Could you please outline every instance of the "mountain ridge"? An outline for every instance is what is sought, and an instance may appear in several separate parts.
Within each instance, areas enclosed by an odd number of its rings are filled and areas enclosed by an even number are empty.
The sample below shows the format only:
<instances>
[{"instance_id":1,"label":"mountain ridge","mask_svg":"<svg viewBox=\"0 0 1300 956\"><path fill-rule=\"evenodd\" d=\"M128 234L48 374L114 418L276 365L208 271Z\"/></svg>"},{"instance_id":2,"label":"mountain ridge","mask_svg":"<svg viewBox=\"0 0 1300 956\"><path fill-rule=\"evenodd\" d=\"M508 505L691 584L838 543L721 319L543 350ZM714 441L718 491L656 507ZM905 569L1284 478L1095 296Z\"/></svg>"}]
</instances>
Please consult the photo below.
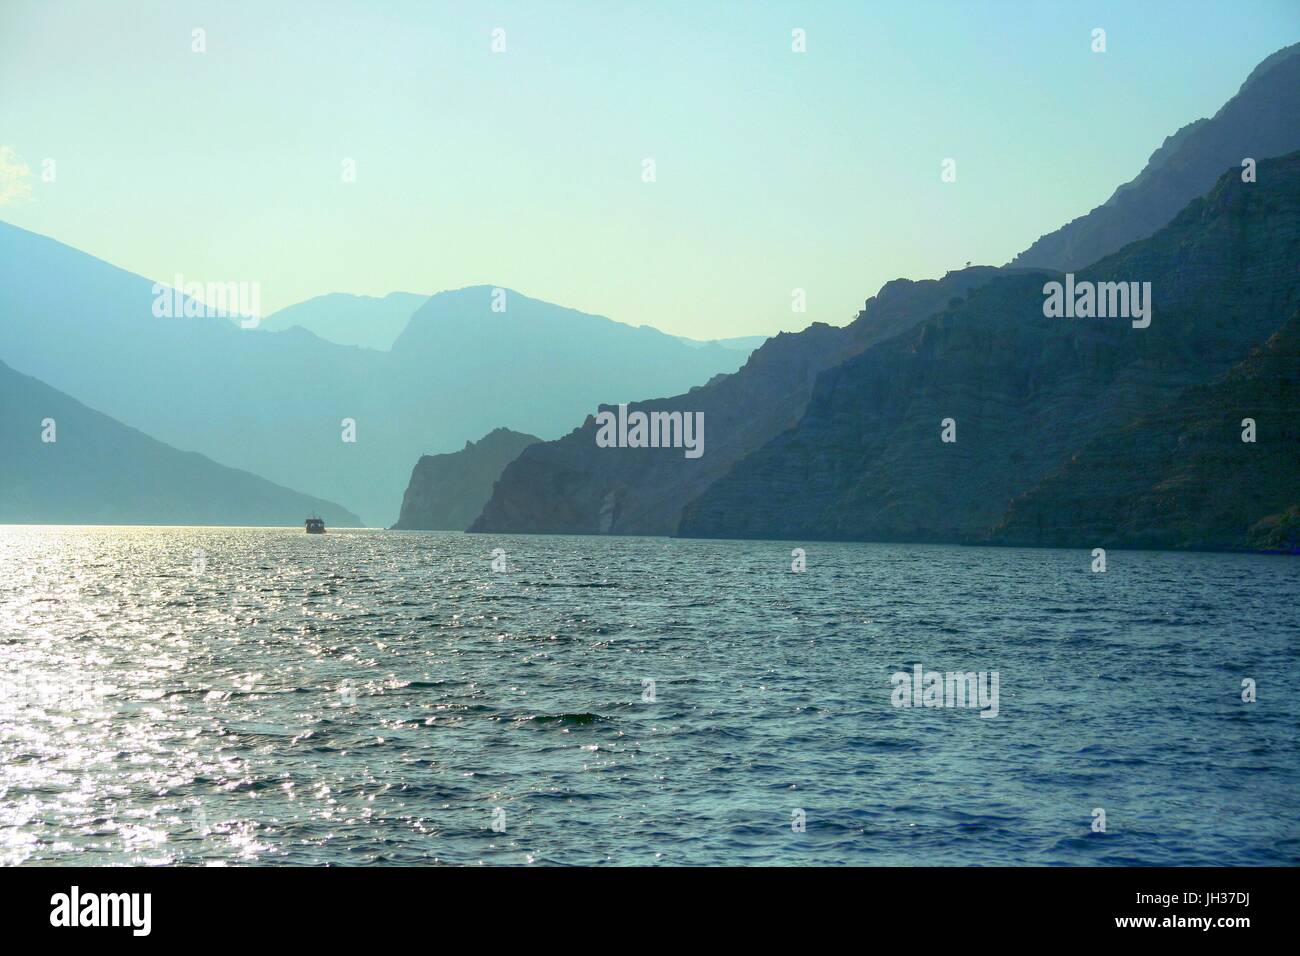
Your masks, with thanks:
<instances>
[{"instance_id":1,"label":"mountain ridge","mask_svg":"<svg viewBox=\"0 0 1300 956\"><path fill-rule=\"evenodd\" d=\"M1166 138L1134 179L1118 187L1106 202L1037 240L1013 259L1009 265L1068 271L1081 268L1135 240L1148 237L1171 220L1190 200L1207 192L1226 169L1239 166L1244 158L1265 159L1287 154L1300 148L1300 42L1276 51L1255 67L1236 93L1212 117L1195 120Z\"/></svg>"},{"instance_id":2,"label":"mountain ridge","mask_svg":"<svg viewBox=\"0 0 1300 956\"><path fill-rule=\"evenodd\" d=\"M709 432L706 455L693 461L656 449L620 449L617 455L595 448L595 416L588 415L583 425L558 440L531 446L505 468L488 502L469 530L539 533L672 534L682 507L742 456L794 422L813 385L817 372L905 324L913 314L923 314L966 292L997 270L974 266L935 280L895 280L866 302L854 322L841 328L815 322L799 333L782 333L767 340L736 373L668 398L629 403L629 411L703 411ZM602 402L598 410L613 410L613 406Z\"/></svg>"},{"instance_id":3,"label":"mountain ridge","mask_svg":"<svg viewBox=\"0 0 1300 956\"><path fill-rule=\"evenodd\" d=\"M968 300L822 374L801 422L740 463L687 507L679 531L683 536L1001 543L991 532L1011 502L1054 474L1069 457L1097 437L1225 373L1275 332L1300 299L1300 156L1261 161L1259 182L1243 184L1238 173L1226 173L1207 197L1195 200L1155 236L1130 244L1080 273L1076 281L1123 281L1139 276L1152 282L1154 305L1151 327L1135 330L1127 320L1046 318L1042 274L1003 275L972 293ZM956 420L956 442L941 441L941 421Z\"/></svg>"},{"instance_id":4,"label":"mountain ridge","mask_svg":"<svg viewBox=\"0 0 1300 956\"><path fill-rule=\"evenodd\" d=\"M299 327L311 332L321 339L341 345L351 345L383 351L389 350L413 313L429 296L395 290L382 296L359 295L348 293L325 293L275 311L261 319L260 328L267 331L279 331Z\"/></svg>"},{"instance_id":5,"label":"mountain ridge","mask_svg":"<svg viewBox=\"0 0 1300 956\"><path fill-rule=\"evenodd\" d=\"M0 470L0 523L151 524L293 526L314 511L334 527L357 527L361 519L340 506L275 484L248 472L223 466L195 452L179 450L97 411L0 361L0 448L5 465ZM52 442L41 440L46 421L53 421Z\"/></svg>"},{"instance_id":6,"label":"mountain ridge","mask_svg":"<svg viewBox=\"0 0 1300 956\"><path fill-rule=\"evenodd\" d=\"M435 296L421 307L415 330L408 328L390 352L331 343L300 327L279 331L244 328L222 316L155 317L153 282L52 239L0 222L0 360L165 443L195 449L216 461L351 507L371 526L396 521L412 463L423 453L450 451L500 425L547 437L558 436L598 400L616 395L628 399L683 389L739 367L745 354L718 346L697 349L659 331L641 330L597 316L551 324L523 321L523 312L544 319L571 312L521 295L508 298L505 318L493 313L489 295Z\"/></svg>"},{"instance_id":7,"label":"mountain ridge","mask_svg":"<svg viewBox=\"0 0 1300 956\"><path fill-rule=\"evenodd\" d=\"M817 377L894 336L905 334L952 303L922 298L906 279L887 283L846 330L817 325L769 339L718 392L694 390L684 395L632 404L632 410L703 409L710 446L702 462L686 463L650 449L622 449L619 456L602 458L595 449L593 418L561 439L531 447L505 469L491 499L470 530L541 533L676 534L686 507L766 442L795 425L806 410ZM1279 83L1300 66L1299 45L1276 52L1253 70L1236 94L1209 119L1198 120L1169 136L1136 177L1118 188L1109 203L1144 201L1142 194L1153 188L1161 189L1160 204L1185 195L1161 225L1214 185L1219 169L1201 191L1181 179L1169 189L1159 183L1158 171L1176 164L1203 129L1222 129L1226 117L1236 123L1249 114L1254 128L1265 129L1271 138L1286 142L1300 135L1300 101L1290 90L1275 104L1272 99ZM1109 214L1099 208L1040 240L1002 269L981 266L980 280L1038 274L1047 268L1029 261L1054 235ZM1102 249L1098 261L1134 243L1139 224L1110 222L1091 241ZM877 314L869 342L855 338L865 327L862 316L870 309ZM973 295L978 283L950 292L953 299ZM742 436L729 445L715 437L732 430ZM787 349L798 368L780 369ZM730 391L730 405L713 397ZM743 413L759 409L756 422Z\"/></svg>"}]
</instances>

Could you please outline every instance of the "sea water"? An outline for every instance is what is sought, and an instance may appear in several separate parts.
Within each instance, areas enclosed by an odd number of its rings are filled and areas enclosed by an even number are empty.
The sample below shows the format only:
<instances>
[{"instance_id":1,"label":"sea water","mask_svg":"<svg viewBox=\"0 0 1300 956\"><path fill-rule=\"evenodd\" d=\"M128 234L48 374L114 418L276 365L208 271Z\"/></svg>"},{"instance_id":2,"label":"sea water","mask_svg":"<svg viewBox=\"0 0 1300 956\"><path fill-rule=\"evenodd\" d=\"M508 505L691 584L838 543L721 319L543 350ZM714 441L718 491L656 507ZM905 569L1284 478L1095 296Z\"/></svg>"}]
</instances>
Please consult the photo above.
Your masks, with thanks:
<instances>
[{"instance_id":1,"label":"sea water","mask_svg":"<svg viewBox=\"0 0 1300 956\"><path fill-rule=\"evenodd\" d=\"M1110 551L1105 573L1093 573L1090 551L355 531L308 536L298 529L0 527L0 864L1153 864L1283 864L1300 862L1300 564L1288 557ZM998 708L896 706L894 674L921 672L998 674ZM806 570L792 573L792 548L803 547Z\"/></svg>"}]
</instances>

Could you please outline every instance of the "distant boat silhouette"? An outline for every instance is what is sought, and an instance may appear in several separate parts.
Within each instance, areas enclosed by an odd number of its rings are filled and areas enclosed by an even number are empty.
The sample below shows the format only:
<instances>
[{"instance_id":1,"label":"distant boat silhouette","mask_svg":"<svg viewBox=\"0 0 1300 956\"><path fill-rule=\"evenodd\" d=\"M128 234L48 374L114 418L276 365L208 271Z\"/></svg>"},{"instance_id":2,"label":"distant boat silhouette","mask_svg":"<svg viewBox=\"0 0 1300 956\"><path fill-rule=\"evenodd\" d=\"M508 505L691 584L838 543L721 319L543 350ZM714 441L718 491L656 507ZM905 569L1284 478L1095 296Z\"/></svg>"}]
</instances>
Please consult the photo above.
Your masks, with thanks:
<instances>
[{"instance_id":1,"label":"distant boat silhouette","mask_svg":"<svg viewBox=\"0 0 1300 956\"><path fill-rule=\"evenodd\" d=\"M314 515L305 519L305 529L307 534L322 534L327 533L323 519Z\"/></svg>"}]
</instances>

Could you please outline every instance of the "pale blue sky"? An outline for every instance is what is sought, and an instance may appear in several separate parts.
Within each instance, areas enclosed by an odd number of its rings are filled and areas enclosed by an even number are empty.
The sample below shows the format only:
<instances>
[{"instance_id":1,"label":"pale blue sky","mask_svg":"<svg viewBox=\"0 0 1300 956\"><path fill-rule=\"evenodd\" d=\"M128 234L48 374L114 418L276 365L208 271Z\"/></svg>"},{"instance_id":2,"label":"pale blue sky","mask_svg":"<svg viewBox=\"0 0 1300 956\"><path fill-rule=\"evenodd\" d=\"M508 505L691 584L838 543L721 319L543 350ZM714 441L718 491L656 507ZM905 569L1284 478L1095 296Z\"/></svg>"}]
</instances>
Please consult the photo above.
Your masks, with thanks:
<instances>
[{"instance_id":1,"label":"pale blue sky","mask_svg":"<svg viewBox=\"0 0 1300 956\"><path fill-rule=\"evenodd\" d=\"M888 278L933 278L968 261L1001 264L1041 235L1098 204L1138 170L1167 134L1222 105L1263 57L1300 39L1298 0L1093 2L604 2L452 3L3 1L0 5L0 139L33 169L32 199L0 205L0 219L46 234L150 278L260 282L264 312L325 292L428 292L485 282L624 321L700 338L797 330L815 319L842 325ZM791 314L790 289L807 289L808 313ZM1107 53L1090 52L1092 28L1107 29ZM957 159L957 183L939 182L944 157ZM808 53L791 53L790 31L806 29ZM194 27L207 30L207 53L190 52ZM37 179L46 157L57 160L56 183ZM357 182L340 181L344 157L357 160ZM645 157L657 161L657 183L640 180ZM495 27L506 30L506 53L489 50Z\"/></svg>"}]
</instances>

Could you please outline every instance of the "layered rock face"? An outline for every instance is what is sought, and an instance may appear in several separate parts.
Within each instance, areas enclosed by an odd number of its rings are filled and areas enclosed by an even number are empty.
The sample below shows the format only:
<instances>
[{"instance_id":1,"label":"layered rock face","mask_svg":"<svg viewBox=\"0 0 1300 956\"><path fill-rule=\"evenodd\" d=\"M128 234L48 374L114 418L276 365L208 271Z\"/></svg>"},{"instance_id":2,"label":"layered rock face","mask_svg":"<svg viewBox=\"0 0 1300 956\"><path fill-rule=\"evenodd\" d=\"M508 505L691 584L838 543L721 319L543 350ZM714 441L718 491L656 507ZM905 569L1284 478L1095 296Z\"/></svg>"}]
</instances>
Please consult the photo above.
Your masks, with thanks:
<instances>
[{"instance_id":1,"label":"layered rock face","mask_svg":"<svg viewBox=\"0 0 1300 956\"><path fill-rule=\"evenodd\" d=\"M686 508L678 533L695 536L955 541L989 541L1013 501L1056 473L1092 440L1169 404L1186 389L1216 380L1280 328L1300 299L1300 157L1299 153L1259 164L1258 182L1244 183L1238 170L1226 172L1207 198L1194 201L1164 230L1078 273L1076 282L1151 282L1153 310L1149 328L1134 328L1128 318L1049 318L1044 315L1044 274L1003 275L975 291L961 304L827 371L819 379L802 421L738 464ZM956 442L942 442L943 420L954 420ZM1224 408L1226 416L1248 417L1251 409Z\"/></svg>"},{"instance_id":2,"label":"layered rock face","mask_svg":"<svg viewBox=\"0 0 1300 956\"><path fill-rule=\"evenodd\" d=\"M1151 236L1193 199L1205 195L1226 168L1240 165L1245 158L1280 157L1300 148L1300 43L1270 55L1250 74L1238 93L1211 118L1198 120L1168 137L1138 177L1121 187L1100 207L1043 237L1012 261L1015 266L1049 268L1063 271L1078 270L1133 241Z\"/></svg>"},{"instance_id":3,"label":"layered rock face","mask_svg":"<svg viewBox=\"0 0 1300 956\"><path fill-rule=\"evenodd\" d=\"M1000 543L1039 546L1179 548L1300 552L1300 337L1300 312L1261 347L1217 382L1185 390L1166 406L1103 433L1052 475L1015 502L990 537Z\"/></svg>"},{"instance_id":4,"label":"layered rock face","mask_svg":"<svg viewBox=\"0 0 1300 956\"><path fill-rule=\"evenodd\" d=\"M798 333L784 333L768 340L740 370L671 398L630 404L629 410L703 412L706 449L701 457L687 460L679 448L598 448L596 441L597 427L593 416L564 438L530 447L508 466L472 531L613 534L673 534L683 507L740 459L798 421L818 373L931 315L992 277L997 269L978 267L948 274L942 280L898 281L887 284L848 327L839 328L817 323Z\"/></svg>"},{"instance_id":5,"label":"layered rock face","mask_svg":"<svg viewBox=\"0 0 1300 956\"><path fill-rule=\"evenodd\" d=\"M466 530L480 513L503 469L526 448L540 441L537 437L498 427L477 442L467 442L461 451L446 454L422 456L414 468L402 502L400 518L393 528L397 530Z\"/></svg>"}]
</instances>

